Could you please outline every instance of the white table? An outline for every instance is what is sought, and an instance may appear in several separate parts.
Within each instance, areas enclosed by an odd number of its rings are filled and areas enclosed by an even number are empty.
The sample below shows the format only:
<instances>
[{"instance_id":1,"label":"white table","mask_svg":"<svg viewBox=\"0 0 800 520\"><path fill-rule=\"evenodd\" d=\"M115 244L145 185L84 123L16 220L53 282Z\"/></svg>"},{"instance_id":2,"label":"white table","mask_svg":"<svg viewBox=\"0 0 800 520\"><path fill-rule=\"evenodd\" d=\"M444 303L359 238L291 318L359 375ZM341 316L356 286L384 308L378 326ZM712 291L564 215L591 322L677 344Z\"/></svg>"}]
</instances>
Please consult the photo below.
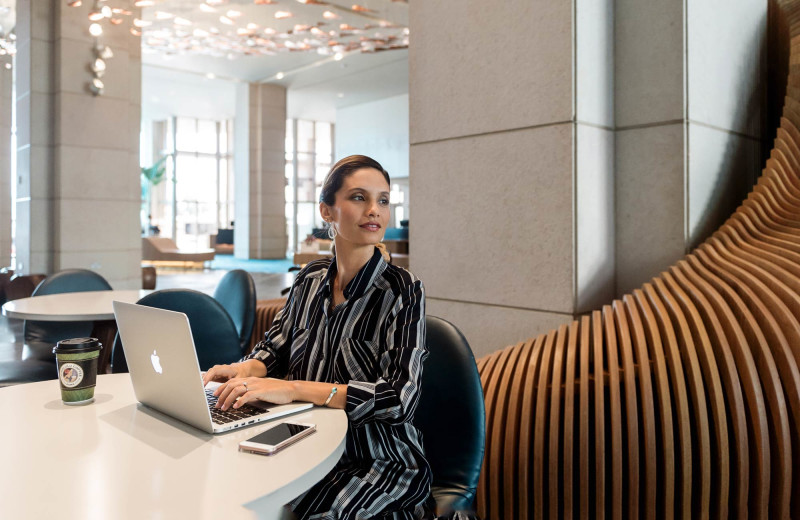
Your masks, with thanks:
<instances>
[{"instance_id":1,"label":"white table","mask_svg":"<svg viewBox=\"0 0 800 520\"><path fill-rule=\"evenodd\" d=\"M38 296L9 301L2 305L2 314L11 318L46 321L83 321L114 320L112 302L116 300L134 304L141 298L154 291L146 290L107 290L105 291L75 292Z\"/></svg>"},{"instance_id":2,"label":"white table","mask_svg":"<svg viewBox=\"0 0 800 520\"><path fill-rule=\"evenodd\" d=\"M4 416L0 437L3 469L0 473L0 511L3 518L26 519L41 518L108 519L175 518L278 519L282 512L282 505L311 487L333 468L343 452L348 421L343 410L320 408L219 435L208 434L151 410L136 402L128 374L99 375L94 404L76 407L62 405L57 380L0 388L0 415ZM271 425L286 420L316 423L318 431L273 456L262 456L238 451L238 443L259 433Z\"/></svg>"}]
</instances>

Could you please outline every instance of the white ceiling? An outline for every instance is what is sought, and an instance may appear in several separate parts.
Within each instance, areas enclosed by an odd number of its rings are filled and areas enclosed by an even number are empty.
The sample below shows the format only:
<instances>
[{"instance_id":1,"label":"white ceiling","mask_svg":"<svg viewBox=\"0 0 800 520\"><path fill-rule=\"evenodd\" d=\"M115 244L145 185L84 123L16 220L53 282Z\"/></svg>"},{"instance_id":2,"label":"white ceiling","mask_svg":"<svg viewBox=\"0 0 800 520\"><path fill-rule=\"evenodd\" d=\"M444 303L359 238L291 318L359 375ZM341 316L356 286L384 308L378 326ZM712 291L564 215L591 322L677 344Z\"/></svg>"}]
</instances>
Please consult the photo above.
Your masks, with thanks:
<instances>
[{"instance_id":1,"label":"white ceiling","mask_svg":"<svg viewBox=\"0 0 800 520\"><path fill-rule=\"evenodd\" d=\"M362 43L388 33L401 34L408 21L408 3L388 0L355 0L370 11L363 13L353 12L351 4L341 1L307 5L298 0L279 0L273 5L255 5L253 0L229 0L221 5L209 1L217 11L209 14L200 10L201 0L155 0L156 6L142 8L142 19L153 24L143 28L143 104L147 105L155 96L164 107L172 102L167 89L159 88L170 81L170 71L184 72L173 76L178 84L195 84L198 88L192 89L199 95L206 86L221 85L220 80L232 82L268 82L285 86L288 91L288 116L293 117L334 121L335 109L407 93L408 83L407 48L374 52L347 51L326 42L330 41L344 45L346 41ZM323 50L295 51L255 46L273 55L245 55L238 51L219 52L248 39L248 35L238 36L236 30L250 30L262 35L276 33L269 38L279 43L287 41L316 43ZM294 32L295 25L313 26L336 34L337 38L326 36L315 39L306 31ZM205 32L220 31L217 39L193 39L195 46L187 43L191 36L179 36L195 29ZM234 18L235 25L220 24L218 19L232 9L242 15ZM173 100L176 104L191 107L191 97L185 90ZM293 12L293 18L276 20L273 15L279 10ZM327 21L321 14L326 11L333 12L341 19ZM174 16L188 20L192 26L175 25ZM343 50L337 62L329 48ZM158 12L172 14L173 18L158 20ZM340 31L339 24L347 24L353 31ZM155 35L160 46L148 46ZM196 44L205 42L212 48L201 48ZM148 88L147 81L158 81L152 88ZM275 77L279 72L285 75L280 81ZM160 95L152 96L152 90L158 90ZM378 26L382 20L389 28ZM196 85L202 77L202 85Z\"/></svg>"}]
</instances>

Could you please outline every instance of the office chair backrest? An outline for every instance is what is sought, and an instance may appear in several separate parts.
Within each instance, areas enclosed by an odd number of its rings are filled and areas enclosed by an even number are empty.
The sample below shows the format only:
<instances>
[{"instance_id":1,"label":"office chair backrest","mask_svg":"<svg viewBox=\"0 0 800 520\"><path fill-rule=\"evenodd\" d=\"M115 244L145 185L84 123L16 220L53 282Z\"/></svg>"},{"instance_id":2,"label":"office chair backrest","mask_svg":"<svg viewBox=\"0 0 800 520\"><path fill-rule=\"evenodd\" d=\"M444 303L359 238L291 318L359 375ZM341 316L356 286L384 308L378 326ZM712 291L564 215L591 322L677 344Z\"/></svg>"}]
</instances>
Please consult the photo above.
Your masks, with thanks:
<instances>
[{"instance_id":1,"label":"office chair backrest","mask_svg":"<svg viewBox=\"0 0 800 520\"><path fill-rule=\"evenodd\" d=\"M79 292L111 290L111 285L100 275L92 271L84 269L67 269L56 273L42 280L34 290L32 294L33 297L56 294ZM23 325L23 337L27 343L53 343L65 339L90 336L95 323L91 321L71 322L41 321L26 320Z\"/></svg>"},{"instance_id":2,"label":"office chair backrest","mask_svg":"<svg viewBox=\"0 0 800 520\"><path fill-rule=\"evenodd\" d=\"M437 515L444 515L454 511L471 510L477 487L483 458L485 438L485 422L484 399L481 384L474 357L467 341L454 325L438 317L426 316L426 342L429 352L423 368L420 399L413 423L422 433L426 457L431 466L433 474L432 492L437 504Z\"/></svg>"},{"instance_id":3,"label":"office chair backrest","mask_svg":"<svg viewBox=\"0 0 800 520\"><path fill-rule=\"evenodd\" d=\"M216 364L225 364L237 361L241 358L241 350L238 335L233 322L223 307L213 298L201 292L185 289L167 289L152 293L139 300L137 304L185 313L188 317L201 370L206 370ZM116 373L128 371L121 344L117 336L112 355L112 372Z\"/></svg>"},{"instance_id":4,"label":"office chair backrest","mask_svg":"<svg viewBox=\"0 0 800 520\"><path fill-rule=\"evenodd\" d=\"M244 270L237 269L229 272L221 279L214 292L214 297L228 313L235 324L239 339L242 353L248 348L255 320L256 306L256 289L252 276Z\"/></svg>"}]
</instances>

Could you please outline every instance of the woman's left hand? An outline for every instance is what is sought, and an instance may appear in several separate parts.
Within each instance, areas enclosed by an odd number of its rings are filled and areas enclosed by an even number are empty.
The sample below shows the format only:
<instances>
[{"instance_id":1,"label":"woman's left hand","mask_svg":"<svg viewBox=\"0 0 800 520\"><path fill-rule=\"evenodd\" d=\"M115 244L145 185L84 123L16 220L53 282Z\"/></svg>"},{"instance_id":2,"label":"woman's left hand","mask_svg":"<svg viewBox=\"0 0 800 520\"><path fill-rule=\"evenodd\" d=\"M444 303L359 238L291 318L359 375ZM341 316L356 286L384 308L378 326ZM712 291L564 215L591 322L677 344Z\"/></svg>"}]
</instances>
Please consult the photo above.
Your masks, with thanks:
<instances>
[{"instance_id":1,"label":"woman's left hand","mask_svg":"<svg viewBox=\"0 0 800 520\"><path fill-rule=\"evenodd\" d=\"M293 382L280 379L255 377L247 377L245 378L233 378L218 387L214 393L218 398L217 407L225 411L231 407L236 409L251 401L259 400L275 404L287 404L295 399Z\"/></svg>"}]
</instances>

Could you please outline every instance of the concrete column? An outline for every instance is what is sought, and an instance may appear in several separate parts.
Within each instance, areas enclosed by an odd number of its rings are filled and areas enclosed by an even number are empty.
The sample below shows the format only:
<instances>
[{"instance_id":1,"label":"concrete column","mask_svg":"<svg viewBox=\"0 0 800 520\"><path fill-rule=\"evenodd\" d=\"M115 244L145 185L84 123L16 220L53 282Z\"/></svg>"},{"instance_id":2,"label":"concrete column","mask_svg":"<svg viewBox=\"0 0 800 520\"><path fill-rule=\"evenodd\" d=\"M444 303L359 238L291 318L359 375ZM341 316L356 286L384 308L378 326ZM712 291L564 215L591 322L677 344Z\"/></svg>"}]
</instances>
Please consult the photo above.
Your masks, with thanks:
<instances>
[{"instance_id":1,"label":"concrete column","mask_svg":"<svg viewBox=\"0 0 800 520\"><path fill-rule=\"evenodd\" d=\"M461 2L415 2L410 5L410 209L411 269L427 283L430 313L453 321L464 333L477 354L490 352L547 330L606 303L655 276L706 237L731 213L759 172L767 0L748 0L731 6L719 0L650 2L619 0L557 2L512 0L487 7L484 1L468 0Z\"/></svg>"},{"instance_id":2,"label":"concrete column","mask_svg":"<svg viewBox=\"0 0 800 520\"><path fill-rule=\"evenodd\" d=\"M271 258L285 258L288 240L286 229L284 156L286 117L286 89L276 85L250 83L238 85L235 127L234 131L235 183L235 224L234 255L238 258L266 259Z\"/></svg>"},{"instance_id":3,"label":"concrete column","mask_svg":"<svg viewBox=\"0 0 800 520\"><path fill-rule=\"evenodd\" d=\"M657 2L616 0L616 189L617 207L616 220L617 294L623 294L649 280L699 244L728 217L750 189L761 170L761 141L764 131L767 0L751 0L732 3L700 0Z\"/></svg>"},{"instance_id":4,"label":"concrete column","mask_svg":"<svg viewBox=\"0 0 800 520\"><path fill-rule=\"evenodd\" d=\"M140 40L129 32L129 24L113 25L104 20L101 41L112 49L114 57L106 61L105 90L102 96L93 96L86 87L92 76L89 67L94 58L94 39L88 32L88 4L74 9L56 0L33 0L18 3L17 111L18 141L17 247L19 268L25 272L52 272L68 268L90 268L101 274L117 289L134 288L140 285L141 244L139 222L140 189L138 168L141 84ZM124 0L117 6L130 10L136 18L140 11L131 0Z\"/></svg>"},{"instance_id":5,"label":"concrete column","mask_svg":"<svg viewBox=\"0 0 800 520\"><path fill-rule=\"evenodd\" d=\"M414 2L409 6L412 40L409 52L410 90L410 266L428 288L428 313L451 320L463 331L476 354L487 353L568 321L579 311L613 295L614 252L613 247L613 12L611 1L556 2L517 0L493 4L490 10L480 0L454 2Z\"/></svg>"},{"instance_id":6,"label":"concrete column","mask_svg":"<svg viewBox=\"0 0 800 520\"><path fill-rule=\"evenodd\" d=\"M6 56L4 60L0 60L0 267L11 266L11 210L12 206L11 189L12 176L11 165L11 143L13 71L5 67L6 63L11 64L11 58Z\"/></svg>"}]
</instances>

